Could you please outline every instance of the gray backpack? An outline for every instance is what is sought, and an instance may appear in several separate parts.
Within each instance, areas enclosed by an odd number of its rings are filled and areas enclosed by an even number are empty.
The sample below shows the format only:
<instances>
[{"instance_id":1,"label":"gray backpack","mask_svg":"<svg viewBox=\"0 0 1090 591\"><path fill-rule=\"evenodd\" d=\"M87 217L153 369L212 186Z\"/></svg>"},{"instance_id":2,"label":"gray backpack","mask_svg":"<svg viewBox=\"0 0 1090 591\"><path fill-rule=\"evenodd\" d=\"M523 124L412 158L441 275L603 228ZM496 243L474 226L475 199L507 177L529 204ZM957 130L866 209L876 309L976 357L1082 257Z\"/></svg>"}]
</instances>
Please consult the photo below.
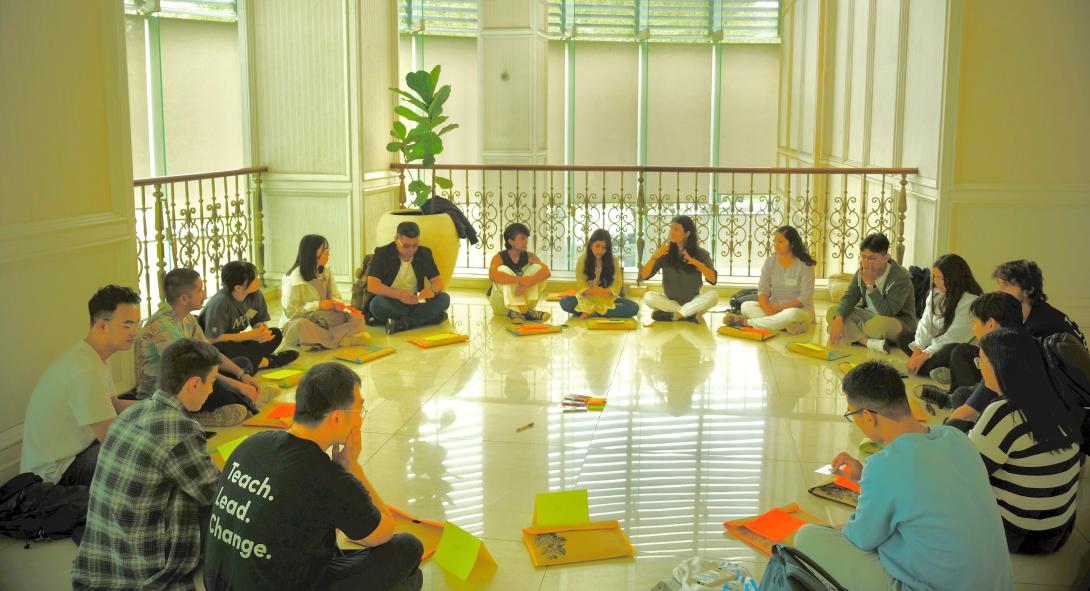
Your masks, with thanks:
<instances>
[{"instance_id":1,"label":"gray backpack","mask_svg":"<svg viewBox=\"0 0 1090 591\"><path fill-rule=\"evenodd\" d=\"M772 554L760 584L760 591L847 591L823 568L802 552L790 546L778 544L773 547Z\"/></svg>"}]
</instances>

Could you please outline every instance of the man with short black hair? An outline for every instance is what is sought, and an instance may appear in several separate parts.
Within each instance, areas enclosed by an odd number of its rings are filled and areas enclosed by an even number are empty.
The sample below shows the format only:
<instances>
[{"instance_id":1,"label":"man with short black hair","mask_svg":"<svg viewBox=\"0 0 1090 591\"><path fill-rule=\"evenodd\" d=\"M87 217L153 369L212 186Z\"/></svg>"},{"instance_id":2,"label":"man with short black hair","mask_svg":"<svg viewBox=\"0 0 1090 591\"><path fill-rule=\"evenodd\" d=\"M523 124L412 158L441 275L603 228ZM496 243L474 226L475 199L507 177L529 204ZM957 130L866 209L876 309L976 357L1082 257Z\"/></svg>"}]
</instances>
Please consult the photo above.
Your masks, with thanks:
<instances>
[{"instance_id":1,"label":"man with short black hair","mask_svg":"<svg viewBox=\"0 0 1090 591\"><path fill-rule=\"evenodd\" d=\"M202 515L207 515L218 473L209 456L205 436L190 413L202 407L213 387L222 355L212 346L200 340L180 338L165 348L162 354L159 387L150 399L138 403L117 418L102 445L97 470L91 484L86 528L72 570L73 589L193 589L193 574L201 558Z\"/></svg>"},{"instance_id":2,"label":"man with short black hair","mask_svg":"<svg viewBox=\"0 0 1090 591\"><path fill-rule=\"evenodd\" d=\"M193 312L201 309L205 296L204 282L196 271L179 267L165 274L163 290L164 301L156 312L146 320L136 342L136 391L139 398L149 398L157 389L162 352L172 343L181 338L191 338L207 342L206 336ZM221 356L221 370L212 393L195 418L205 427L226 427L239 424L251 413L256 413L260 390L257 382L250 374L253 368L242 369L239 364L250 365L242 356L234 360Z\"/></svg>"},{"instance_id":3,"label":"man with short black hair","mask_svg":"<svg viewBox=\"0 0 1090 591\"><path fill-rule=\"evenodd\" d=\"M844 451L831 461L836 473L858 483L861 489L856 510L842 529L810 525L802 527L796 534L795 545L824 568L844 587L855 590L900 589L987 590L1004 591L1013 588L1010 558L997 505L992 501L989 477L975 447L964 434L949 426L925 426L913 418L898 371L885 362L866 361L849 372L842 381L848 409L843 416L883 448L868 459L865 465Z\"/></svg>"},{"instance_id":4,"label":"man with short black hair","mask_svg":"<svg viewBox=\"0 0 1090 591\"><path fill-rule=\"evenodd\" d=\"M423 581L419 567L424 547L412 534L394 534L393 516L359 465L364 404L358 375L339 363L323 363L313 366L298 385L293 425L286 431L259 432L242 442L227 460L215 494L205 554L205 583L209 591L324 589L419 590ZM338 550L335 531L339 530L369 549L349 554ZM332 448L332 461L325 450Z\"/></svg>"},{"instance_id":5,"label":"man with short black hair","mask_svg":"<svg viewBox=\"0 0 1090 591\"><path fill-rule=\"evenodd\" d=\"M1065 314L1049 304L1047 295L1043 289L1043 274L1040 268L1035 262L1022 259L1003 263L997 267L992 276L997 284L997 290L1009 294L1017 299L1021 306L1024 330L1036 338L1040 338L1063 332L1072 334L1085 346L1086 340L1078 325Z\"/></svg>"},{"instance_id":6,"label":"man with short black hair","mask_svg":"<svg viewBox=\"0 0 1090 591\"><path fill-rule=\"evenodd\" d=\"M255 266L247 261L230 261L221 268L221 288L204 306L199 315L200 324L208 340L228 358L243 357L247 359L254 370L278 368L290 363L299 357L299 352L289 349L275 353L284 338L280 328L267 326L270 318L264 296L261 292Z\"/></svg>"},{"instance_id":7,"label":"man with short black hair","mask_svg":"<svg viewBox=\"0 0 1090 591\"><path fill-rule=\"evenodd\" d=\"M421 326L443 323L446 319L450 301L449 295L443 291L444 286L430 249L420 245L420 228L415 222L407 221L397 225L395 240L389 244L376 248L368 270L367 289L374 296L370 299L369 310L376 320L385 324L387 333L392 334Z\"/></svg>"},{"instance_id":8,"label":"man with short black hair","mask_svg":"<svg viewBox=\"0 0 1090 591\"><path fill-rule=\"evenodd\" d=\"M827 319L830 344L835 345L842 341L852 344L864 345L877 352L887 353L889 343L898 344L911 338L914 334L917 323L913 285L909 273L896 261L892 260L889 254L889 240L884 234L877 233L866 236L860 245L860 266L844 295L837 306L828 308Z\"/></svg>"},{"instance_id":9,"label":"man with short black hair","mask_svg":"<svg viewBox=\"0 0 1090 591\"><path fill-rule=\"evenodd\" d=\"M98 290L88 302L90 327L85 337L64 351L42 374L29 400L24 420L20 467L22 472L33 472L47 482L65 485L86 485L91 483L100 446L117 414L133 402L118 399L107 360L116 352L130 349L135 341L140 319L140 296L131 289L115 285L109 285Z\"/></svg>"}]
</instances>

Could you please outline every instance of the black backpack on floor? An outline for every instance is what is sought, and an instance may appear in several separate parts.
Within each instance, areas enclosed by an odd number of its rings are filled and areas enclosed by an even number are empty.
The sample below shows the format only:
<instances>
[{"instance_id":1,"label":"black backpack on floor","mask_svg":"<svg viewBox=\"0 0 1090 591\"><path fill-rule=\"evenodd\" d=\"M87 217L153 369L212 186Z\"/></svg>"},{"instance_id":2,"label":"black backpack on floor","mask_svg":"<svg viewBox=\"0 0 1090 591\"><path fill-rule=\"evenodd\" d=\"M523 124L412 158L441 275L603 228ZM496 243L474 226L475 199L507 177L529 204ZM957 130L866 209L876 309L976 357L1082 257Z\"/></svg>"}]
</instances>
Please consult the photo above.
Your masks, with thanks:
<instances>
[{"instance_id":1,"label":"black backpack on floor","mask_svg":"<svg viewBox=\"0 0 1090 591\"><path fill-rule=\"evenodd\" d=\"M0 534L23 540L27 549L32 541L75 537L78 545L86 519L90 487L81 485L62 486L43 482L40 477L32 473L23 473L16 476L0 487Z\"/></svg>"},{"instance_id":2,"label":"black backpack on floor","mask_svg":"<svg viewBox=\"0 0 1090 591\"><path fill-rule=\"evenodd\" d=\"M913 288L914 295L915 313L917 320L922 318L931 286L931 278L929 269L925 269L915 266L910 266L908 269Z\"/></svg>"},{"instance_id":3,"label":"black backpack on floor","mask_svg":"<svg viewBox=\"0 0 1090 591\"><path fill-rule=\"evenodd\" d=\"M808 556L795 548L780 543L773 547L772 554L760 583L760 591L847 591L825 570Z\"/></svg>"},{"instance_id":4,"label":"black backpack on floor","mask_svg":"<svg viewBox=\"0 0 1090 591\"><path fill-rule=\"evenodd\" d=\"M747 288L738 291L731 297L729 303L732 313L740 315L742 303L749 301L758 301L759 294L757 289Z\"/></svg>"}]
</instances>

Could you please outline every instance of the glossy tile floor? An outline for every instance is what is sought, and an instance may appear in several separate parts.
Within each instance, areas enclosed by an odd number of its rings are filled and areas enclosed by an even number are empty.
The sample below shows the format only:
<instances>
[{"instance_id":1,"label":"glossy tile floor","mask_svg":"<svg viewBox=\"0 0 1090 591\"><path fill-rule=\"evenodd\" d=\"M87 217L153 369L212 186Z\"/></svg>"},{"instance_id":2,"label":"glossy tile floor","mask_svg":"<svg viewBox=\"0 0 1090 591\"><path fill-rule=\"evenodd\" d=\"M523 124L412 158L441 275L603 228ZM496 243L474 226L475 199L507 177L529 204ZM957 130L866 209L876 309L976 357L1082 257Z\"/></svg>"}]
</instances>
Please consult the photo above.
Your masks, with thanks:
<instances>
[{"instance_id":1,"label":"glossy tile floor","mask_svg":"<svg viewBox=\"0 0 1090 591\"><path fill-rule=\"evenodd\" d=\"M479 293L456 291L451 313L457 331L470 334L470 342L423 351L405 342L408 337L445 331L437 326L391 337L372 327L373 343L396 346L397 354L360 367L367 409L362 458L365 471L388 502L424 518L451 521L482 537L497 566L484 565L462 583L430 562L425 565L425 589L568 590L648 590L684 558L698 555L743 561L758 578L766 564L763 555L724 533L722 522L793 502L820 517L840 524L851 514L845 507L810 496L805 490L822 478L813 471L841 450L857 450L861 435L840 416L846 409L835 365L786 352L787 342L818 339L826 327L798 337L779 336L763 344L714 336L722 315L710 313L705 324L665 323L624 332L587 331L581 321L571 320L561 334L521 337L510 335ZM589 488L592 519L618 519L639 553L634 558L534 569L519 532L530 523L536 492ZM29 550L7 538L0 538L0 589L67 589L75 547L69 540L38 545ZM1090 503L1080 494L1078 531L1057 555L1013 558L1018 589L1071 589L1090 566ZM609 398L603 413L561 413L560 401L566 394L589 394ZM244 428L219 433L210 446L229 440ZM301 361L310 363L331 358L331 353L305 355ZM558 323L567 318L555 304L547 304ZM852 361L875 356L857 347Z\"/></svg>"}]
</instances>

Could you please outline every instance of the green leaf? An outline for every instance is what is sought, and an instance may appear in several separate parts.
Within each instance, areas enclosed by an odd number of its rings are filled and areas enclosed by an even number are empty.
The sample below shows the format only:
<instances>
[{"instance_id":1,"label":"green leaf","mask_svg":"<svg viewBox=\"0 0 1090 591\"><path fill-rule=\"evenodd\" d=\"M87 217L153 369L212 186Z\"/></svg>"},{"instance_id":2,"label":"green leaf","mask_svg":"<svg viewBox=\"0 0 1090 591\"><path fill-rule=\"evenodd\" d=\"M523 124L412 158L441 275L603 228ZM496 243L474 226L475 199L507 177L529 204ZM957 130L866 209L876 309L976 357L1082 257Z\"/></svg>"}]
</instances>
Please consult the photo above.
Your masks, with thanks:
<instances>
[{"instance_id":1,"label":"green leaf","mask_svg":"<svg viewBox=\"0 0 1090 591\"><path fill-rule=\"evenodd\" d=\"M425 123L429 121L428 117L417 113L402 105L395 107L394 112L402 117L418 123Z\"/></svg>"},{"instance_id":2,"label":"green leaf","mask_svg":"<svg viewBox=\"0 0 1090 591\"><path fill-rule=\"evenodd\" d=\"M442 128L436 135L441 136L452 130L459 128L459 124L451 124Z\"/></svg>"},{"instance_id":3,"label":"green leaf","mask_svg":"<svg viewBox=\"0 0 1090 591\"><path fill-rule=\"evenodd\" d=\"M453 182L449 179L444 177L438 176L434 176L433 179L436 185L444 189L451 189L453 186Z\"/></svg>"},{"instance_id":4,"label":"green leaf","mask_svg":"<svg viewBox=\"0 0 1090 591\"><path fill-rule=\"evenodd\" d=\"M432 133L431 126L425 123L421 123L408 132L407 139L415 142L416 141L425 136Z\"/></svg>"},{"instance_id":5,"label":"green leaf","mask_svg":"<svg viewBox=\"0 0 1090 591\"><path fill-rule=\"evenodd\" d=\"M444 122L450 118L446 116L439 116L430 120L430 127L434 129L440 125Z\"/></svg>"},{"instance_id":6,"label":"green leaf","mask_svg":"<svg viewBox=\"0 0 1090 591\"><path fill-rule=\"evenodd\" d=\"M391 135L396 138L402 140L406 139L406 128L404 124L400 121L396 121L393 123L393 127L391 131Z\"/></svg>"},{"instance_id":7,"label":"green leaf","mask_svg":"<svg viewBox=\"0 0 1090 591\"><path fill-rule=\"evenodd\" d=\"M391 142L387 144L386 148L388 152L400 152L403 146L402 142Z\"/></svg>"},{"instance_id":8,"label":"green leaf","mask_svg":"<svg viewBox=\"0 0 1090 591\"><path fill-rule=\"evenodd\" d=\"M436 86L437 88L441 69L441 65L436 65L432 70L429 75L430 92L434 93Z\"/></svg>"},{"instance_id":9,"label":"green leaf","mask_svg":"<svg viewBox=\"0 0 1090 591\"><path fill-rule=\"evenodd\" d=\"M413 91L417 93L422 101L430 105L434 90L434 84L432 84L428 71L423 70L416 71L406 74L406 83Z\"/></svg>"},{"instance_id":10,"label":"green leaf","mask_svg":"<svg viewBox=\"0 0 1090 591\"><path fill-rule=\"evenodd\" d=\"M425 154L436 155L442 153L443 149L443 144L441 138L436 134L430 131L427 133L422 135L417 141L417 146L421 147Z\"/></svg>"},{"instance_id":11,"label":"green leaf","mask_svg":"<svg viewBox=\"0 0 1090 591\"><path fill-rule=\"evenodd\" d=\"M408 190L414 193L418 193L422 191L426 192L430 190L430 186L426 183L422 181L418 180L413 180L408 186Z\"/></svg>"},{"instance_id":12,"label":"green leaf","mask_svg":"<svg viewBox=\"0 0 1090 591\"><path fill-rule=\"evenodd\" d=\"M443 110L443 105L450 96L451 88L449 85L445 85L436 92L428 108L428 112L431 117L435 117L441 114Z\"/></svg>"},{"instance_id":13,"label":"green leaf","mask_svg":"<svg viewBox=\"0 0 1090 591\"><path fill-rule=\"evenodd\" d=\"M430 167L434 166L435 162L435 158L433 154L428 154L422 158L422 166L431 168Z\"/></svg>"},{"instance_id":14,"label":"green leaf","mask_svg":"<svg viewBox=\"0 0 1090 591\"><path fill-rule=\"evenodd\" d=\"M397 88L390 88L390 90L402 96L402 100L404 100L423 110L427 110L429 105L411 94Z\"/></svg>"}]
</instances>

